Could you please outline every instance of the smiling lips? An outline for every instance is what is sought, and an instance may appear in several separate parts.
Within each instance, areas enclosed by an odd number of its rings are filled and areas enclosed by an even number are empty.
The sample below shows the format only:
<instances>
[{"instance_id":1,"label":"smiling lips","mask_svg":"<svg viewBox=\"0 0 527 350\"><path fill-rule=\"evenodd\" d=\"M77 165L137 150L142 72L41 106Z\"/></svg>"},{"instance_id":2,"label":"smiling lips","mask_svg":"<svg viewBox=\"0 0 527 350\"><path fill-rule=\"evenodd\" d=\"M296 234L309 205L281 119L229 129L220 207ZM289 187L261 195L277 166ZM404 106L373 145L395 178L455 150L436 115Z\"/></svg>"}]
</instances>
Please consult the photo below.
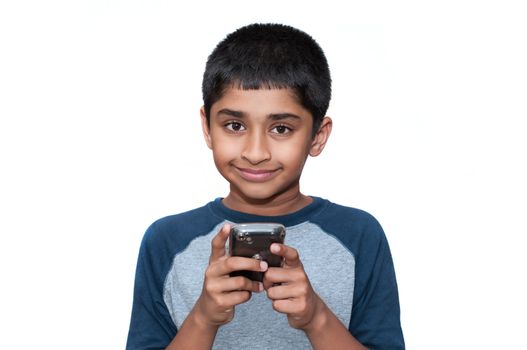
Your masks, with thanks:
<instances>
[{"instance_id":1,"label":"smiling lips","mask_svg":"<svg viewBox=\"0 0 527 350\"><path fill-rule=\"evenodd\" d=\"M240 174L242 178L248 181L253 182L263 182L267 180L275 174L278 170L279 169L271 170L250 169L248 168L236 168Z\"/></svg>"}]
</instances>

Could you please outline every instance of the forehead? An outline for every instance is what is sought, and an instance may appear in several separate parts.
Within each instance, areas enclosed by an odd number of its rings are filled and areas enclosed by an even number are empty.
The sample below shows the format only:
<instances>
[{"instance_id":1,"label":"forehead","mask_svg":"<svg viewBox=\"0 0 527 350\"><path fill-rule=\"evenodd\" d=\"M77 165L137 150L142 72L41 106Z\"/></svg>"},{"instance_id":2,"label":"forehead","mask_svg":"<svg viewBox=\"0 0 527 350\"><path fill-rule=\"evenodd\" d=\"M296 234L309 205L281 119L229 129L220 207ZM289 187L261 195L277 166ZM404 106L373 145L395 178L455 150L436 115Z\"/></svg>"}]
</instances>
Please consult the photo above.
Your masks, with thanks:
<instances>
[{"instance_id":1,"label":"forehead","mask_svg":"<svg viewBox=\"0 0 527 350\"><path fill-rule=\"evenodd\" d=\"M221 98L212 105L211 110L211 115L215 115L219 111L223 109L228 109L238 111L248 115L261 116L276 114L283 114L287 113L296 115L302 118L312 118L310 112L301 105L296 95L292 89L271 89L245 90L237 88L227 88L224 92Z\"/></svg>"}]
</instances>

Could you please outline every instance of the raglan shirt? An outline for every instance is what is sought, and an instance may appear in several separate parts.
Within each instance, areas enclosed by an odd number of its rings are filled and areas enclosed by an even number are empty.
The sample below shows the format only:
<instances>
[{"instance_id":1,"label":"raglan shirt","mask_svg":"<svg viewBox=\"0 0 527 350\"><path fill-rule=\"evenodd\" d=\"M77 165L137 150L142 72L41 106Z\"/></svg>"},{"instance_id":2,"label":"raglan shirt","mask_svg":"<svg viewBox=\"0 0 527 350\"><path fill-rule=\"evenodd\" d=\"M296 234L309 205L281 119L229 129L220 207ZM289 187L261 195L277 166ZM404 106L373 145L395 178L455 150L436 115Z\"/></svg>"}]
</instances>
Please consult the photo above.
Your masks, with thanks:
<instances>
[{"instance_id":1,"label":"raglan shirt","mask_svg":"<svg viewBox=\"0 0 527 350\"><path fill-rule=\"evenodd\" d=\"M405 349L401 327L397 285L390 250L382 228L375 218L364 211L335 204L322 198L312 197L313 201L309 205L294 213L281 216L261 216L234 211L224 206L219 198L201 207L188 212L163 218L153 223L146 232L142 241L137 265L131 321L127 344L127 350L165 349L173 339L201 293L205 271L208 265L212 239L225 223L258 222L277 222L286 226L286 244L297 250L312 287L355 338L370 349ZM287 315L275 312L266 293L253 293L248 302L236 306L234 319L229 323L220 327L214 342L213 349L311 349L310 343L304 332L288 326Z\"/></svg>"}]
</instances>

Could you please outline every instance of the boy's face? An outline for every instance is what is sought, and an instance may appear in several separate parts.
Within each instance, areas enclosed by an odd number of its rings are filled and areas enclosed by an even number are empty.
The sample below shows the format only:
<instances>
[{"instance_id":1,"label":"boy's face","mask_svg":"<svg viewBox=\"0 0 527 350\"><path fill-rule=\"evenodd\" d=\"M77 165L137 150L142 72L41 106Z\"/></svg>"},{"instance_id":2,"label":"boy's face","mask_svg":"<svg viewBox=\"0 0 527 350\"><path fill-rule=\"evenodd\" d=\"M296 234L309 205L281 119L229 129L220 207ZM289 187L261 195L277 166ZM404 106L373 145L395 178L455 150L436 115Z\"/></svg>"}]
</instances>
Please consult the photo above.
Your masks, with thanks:
<instances>
[{"instance_id":1,"label":"boy's face","mask_svg":"<svg viewBox=\"0 0 527 350\"><path fill-rule=\"evenodd\" d=\"M331 120L327 117L320 127L328 130L326 137L321 137L319 132L313 139L312 134L313 120L311 114L298 103L292 91L288 89L277 89L243 90L231 88L227 90L221 98L212 105L210 113L210 127L207 126L204 109L201 110L202 124L206 142L213 152L213 156L217 169L230 184L230 195L246 202L258 202L262 203L282 197L287 198L299 193L299 181L304 164L308 155L316 156L321 152L331 129Z\"/></svg>"}]
</instances>

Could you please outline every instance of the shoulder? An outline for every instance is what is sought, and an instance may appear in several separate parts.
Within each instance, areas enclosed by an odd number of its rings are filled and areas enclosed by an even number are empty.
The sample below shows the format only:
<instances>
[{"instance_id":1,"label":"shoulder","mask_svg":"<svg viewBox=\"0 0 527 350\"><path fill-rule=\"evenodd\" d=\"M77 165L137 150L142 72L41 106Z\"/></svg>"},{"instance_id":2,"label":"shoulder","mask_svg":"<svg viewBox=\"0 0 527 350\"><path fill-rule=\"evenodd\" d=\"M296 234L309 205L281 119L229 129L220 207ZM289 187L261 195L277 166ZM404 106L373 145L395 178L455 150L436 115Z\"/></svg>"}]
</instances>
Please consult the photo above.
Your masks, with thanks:
<instances>
[{"instance_id":1,"label":"shoulder","mask_svg":"<svg viewBox=\"0 0 527 350\"><path fill-rule=\"evenodd\" d=\"M214 215L210 209L210 203L201 207L181 213L167 216L161 218L152 223L147 229L143 238L142 246L148 250L153 249L157 251L162 250L171 250L172 252L184 249L192 240L199 236L207 234L217 225L223 220Z\"/></svg>"},{"instance_id":2,"label":"shoulder","mask_svg":"<svg viewBox=\"0 0 527 350\"><path fill-rule=\"evenodd\" d=\"M377 219L371 214L364 210L348 206L337 204L326 200L326 204L323 210L309 221L317 225L325 232L335 237L343 244L355 254L357 254L359 249L362 251L373 249L386 241L385 235L381 225Z\"/></svg>"},{"instance_id":3,"label":"shoulder","mask_svg":"<svg viewBox=\"0 0 527 350\"><path fill-rule=\"evenodd\" d=\"M356 231L363 231L369 229L382 229L378 220L370 213L364 210L334 203L325 199L326 203L324 210L320 211L316 217L314 217L312 221L317 223L320 225L333 229L341 228Z\"/></svg>"}]
</instances>

